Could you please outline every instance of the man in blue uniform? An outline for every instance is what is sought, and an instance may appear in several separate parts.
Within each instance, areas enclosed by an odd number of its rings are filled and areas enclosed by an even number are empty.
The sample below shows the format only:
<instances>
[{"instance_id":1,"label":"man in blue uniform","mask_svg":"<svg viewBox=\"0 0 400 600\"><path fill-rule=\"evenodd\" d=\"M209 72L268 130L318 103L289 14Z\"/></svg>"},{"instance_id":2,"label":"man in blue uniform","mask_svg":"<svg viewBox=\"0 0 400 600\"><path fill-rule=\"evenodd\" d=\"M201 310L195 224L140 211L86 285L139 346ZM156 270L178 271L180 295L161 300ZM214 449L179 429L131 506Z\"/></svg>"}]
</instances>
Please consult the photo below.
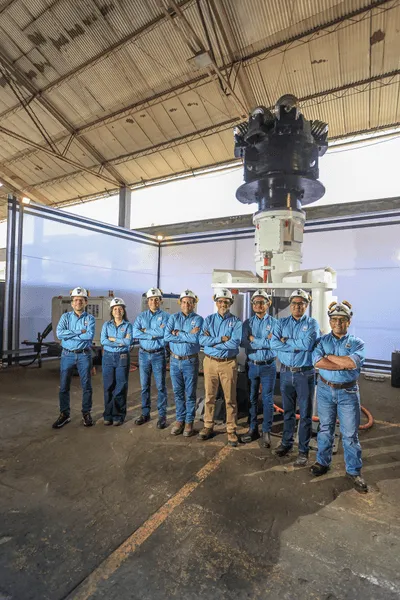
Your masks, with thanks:
<instances>
[{"instance_id":1,"label":"man in blue uniform","mask_svg":"<svg viewBox=\"0 0 400 600\"><path fill-rule=\"evenodd\" d=\"M170 316L166 328L165 341L169 343L171 352L170 365L170 374L175 398L176 410L176 421L171 431L171 435L179 435L183 433L184 438L194 435L193 424L195 418L197 385L199 364L198 354L200 349L199 339L203 318L194 312L198 299L194 292L188 289L181 293L179 302L181 307L181 311Z\"/></svg>"},{"instance_id":2,"label":"man in blue uniform","mask_svg":"<svg viewBox=\"0 0 400 600\"><path fill-rule=\"evenodd\" d=\"M272 332L276 321L267 313L271 303L271 298L264 289L259 289L254 292L251 299L254 315L243 323L242 346L246 349L247 359L247 369L250 386L250 420L248 433L242 436L241 440L246 443L254 441L260 437L257 421L258 398L261 384L262 388L263 417L261 446L267 448L271 446L270 434L273 421L273 396L276 377L276 365L275 361L276 353L271 347Z\"/></svg>"},{"instance_id":3,"label":"man in blue uniform","mask_svg":"<svg viewBox=\"0 0 400 600\"><path fill-rule=\"evenodd\" d=\"M157 428L164 429L167 424L166 418L167 410L166 365L164 333L170 315L161 309L162 293L159 288L152 288L146 293L149 309L139 314L133 325L133 338L139 339L140 346L139 355L139 368L142 393L142 415L134 421L136 425L142 425L150 420L151 401L150 397L151 385L151 376L153 372L158 394L157 408L159 417L157 423Z\"/></svg>"},{"instance_id":4,"label":"man in blue uniform","mask_svg":"<svg viewBox=\"0 0 400 600\"><path fill-rule=\"evenodd\" d=\"M360 397L358 383L361 367L365 359L364 342L360 339L347 333L353 313L350 305L346 300L341 303L333 303L327 308L332 332L321 337L313 353L313 363L319 370L319 377L317 389L318 417L320 421L317 458L310 470L314 476L324 475L329 469L331 462L336 418L339 418L343 444L346 473L351 479L356 490L365 494L368 490L367 485L361 475L362 461L358 430L360 423Z\"/></svg>"},{"instance_id":5,"label":"man in blue uniform","mask_svg":"<svg viewBox=\"0 0 400 600\"><path fill-rule=\"evenodd\" d=\"M83 395L82 402L82 416L84 426L89 427L94 424L91 416L92 400L92 391L91 378L92 360L91 347L95 332L95 318L86 312L88 292L84 288L78 287L71 291L71 305L73 310L62 315L58 324L56 332L57 338L61 341L62 351L60 369L60 389L59 394L60 414L58 418L53 424L53 428L58 429L70 422L70 386L73 372L76 366L80 377Z\"/></svg>"},{"instance_id":6,"label":"man in blue uniform","mask_svg":"<svg viewBox=\"0 0 400 600\"><path fill-rule=\"evenodd\" d=\"M204 348L204 380L206 396L205 401L204 426L198 437L202 440L207 440L213 436L215 401L220 383L223 391L226 408L226 422L229 445L235 447L239 444L236 432L237 403L236 396L237 370L237 362L236 357L239 351L242 335L242 323L238 318L230 313L230 307L233 303L232 293L227 289L221 289L213 295L218 312L207 317L204 322L199 341Z\"/></svg>"},{"instance_id":7,"label":"man in blue uniform","mask_svg":"<svg viewBox=\"0 0 400 600\"><path fill-rule=\"evenodd\" d=\"M309 443L311 435L312 413L312 405L315 388L315 372L312 360L312 351L319 336L319 327L317 321L305 314L311 299L308 293L301 289L297 289L290 295L290 306L291 316L279 319L271 341L271 348L277 351L277 356L281 362L280 377L280 384L284 413L284 426L281 444L276 449L276 455L282 457L288 454L293 446L296 417L296 400L299 407L300 416L299 431L299 451L294 466L306 466L308 459Z\"/></svg>"}]
</instances>

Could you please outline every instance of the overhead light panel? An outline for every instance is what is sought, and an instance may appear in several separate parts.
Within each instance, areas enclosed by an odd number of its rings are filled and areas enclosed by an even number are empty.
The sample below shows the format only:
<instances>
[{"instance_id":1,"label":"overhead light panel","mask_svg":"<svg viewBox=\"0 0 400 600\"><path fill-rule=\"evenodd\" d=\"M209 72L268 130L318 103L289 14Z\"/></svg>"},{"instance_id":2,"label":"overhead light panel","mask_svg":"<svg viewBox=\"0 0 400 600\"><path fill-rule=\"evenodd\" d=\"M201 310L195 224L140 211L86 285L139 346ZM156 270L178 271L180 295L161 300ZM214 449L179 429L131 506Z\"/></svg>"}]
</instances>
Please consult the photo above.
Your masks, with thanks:
<instances>
[{"instance_id":1,"label":"overhead light panel","mask_svg":"<svg viewBox=\"0 0 400 600\"><path fill-rule=\"evenodd\" d=\"M198 54L197 54L189 59L188 58L188 62L192 68L198 70L209 67L213 65L213 62L208 52L202 52Z\"/></svg>"}]
</instances>

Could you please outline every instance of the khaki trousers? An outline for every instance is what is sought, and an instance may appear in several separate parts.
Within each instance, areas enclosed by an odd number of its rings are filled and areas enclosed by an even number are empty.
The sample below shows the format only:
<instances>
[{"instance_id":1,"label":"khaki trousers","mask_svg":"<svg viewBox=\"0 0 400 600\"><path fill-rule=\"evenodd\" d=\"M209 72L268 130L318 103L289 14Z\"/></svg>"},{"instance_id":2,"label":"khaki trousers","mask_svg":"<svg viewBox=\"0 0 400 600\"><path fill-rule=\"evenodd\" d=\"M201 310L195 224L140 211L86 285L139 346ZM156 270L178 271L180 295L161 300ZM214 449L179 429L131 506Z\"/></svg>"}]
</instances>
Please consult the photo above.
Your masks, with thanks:
<instances>
[{"instance_id":1,"label":"khaki trousers","mask_svg":"<svg viewBox=\"0 0 400 600\"><path fill-rule=\"evenodd\" d=\"M232 433L236 431L237 406L236 394L237 372L237 363L236 358L221 362L214 360L205 355L203 366L204 370L204 379L206 396L205 403L204 424L205 428L213 428L214 424L214 414L216 397L220 382L224 395L226 410L226 424L228 433Z\"/></svg>"}]
</instances>

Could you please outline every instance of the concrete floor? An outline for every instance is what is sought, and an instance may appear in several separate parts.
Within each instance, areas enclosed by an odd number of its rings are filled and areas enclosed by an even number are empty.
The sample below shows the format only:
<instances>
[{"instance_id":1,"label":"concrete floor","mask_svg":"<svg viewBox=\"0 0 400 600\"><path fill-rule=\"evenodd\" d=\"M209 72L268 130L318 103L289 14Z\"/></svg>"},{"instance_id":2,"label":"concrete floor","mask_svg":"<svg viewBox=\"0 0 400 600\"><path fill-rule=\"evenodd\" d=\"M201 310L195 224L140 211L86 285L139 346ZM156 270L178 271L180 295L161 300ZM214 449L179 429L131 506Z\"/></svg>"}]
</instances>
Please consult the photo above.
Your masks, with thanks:
<instances>
[{"instance_id":1,"label":"concrete floor","mask_svg":"<svg viewBox=\"0 0 400 600\"><path fill-rule=\"evenodd\" d=\"M94 415L99 419L95 427L86 430L80 423L80 392L78 379L73 379L73 421L59 432L50 427L57 415L58 362L50 362L41 369L11 368L0 373L0 600L92 600L237 599L391 600L400 597L399 557L400 553L400 392L388 384L362 381L362 401L378 421L371 430L361 433L366 478L371 487L368 495L358 495L344 476L342 451L334 459L333 470L325 477L313 481L307 469L293 470L290 458L276 459L270 450L261 450L257 443L228 450L224 433L207 442L172 437L169 429L158 431L154 420L138 429L132 421L141 411L138 372L131 372L128 421L120 428L104 428L101 421L102 385L100 372L94 379ZM202 392L203 380L199 379L199 396ZM169 413L173 422L173 406Z\"/></svg>"}]
</instances>

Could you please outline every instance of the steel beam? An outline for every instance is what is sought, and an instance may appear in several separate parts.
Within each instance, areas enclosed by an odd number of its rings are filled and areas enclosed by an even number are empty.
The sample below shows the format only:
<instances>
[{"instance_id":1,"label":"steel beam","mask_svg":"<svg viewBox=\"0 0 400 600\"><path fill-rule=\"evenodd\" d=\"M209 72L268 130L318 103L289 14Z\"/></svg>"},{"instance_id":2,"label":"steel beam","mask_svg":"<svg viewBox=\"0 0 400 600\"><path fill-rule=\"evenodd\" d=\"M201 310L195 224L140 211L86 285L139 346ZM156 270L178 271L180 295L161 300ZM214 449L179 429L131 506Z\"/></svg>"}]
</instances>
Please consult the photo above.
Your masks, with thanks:
<instances>
[{"instance_id":1,"label":"steel beam","mask_svg":"<svg viewBox=\"0 0 400 600\"><path fill-rule=\"evenodd\" d=\"M105 181L110 184L114 186L117 182L109 177L93 170L80 164L65 156L61 156L55 153L51 150L49 148L41 146L35 142L26 138L15 132L0 126L0 132L21 142L25 144L29 145L54 158L67 163L78 168L80 171L88 173Z\"/></svg>"},{"instance_id":2,"label":"steel beam","mask_svg":"<svg viewBox=\"0 0 400 600\"><path fill-rule=\"evenodd\" d=\"M121 187L119 191L119 214L118 225L125 228L130 229L131 215L131 189L127 187Z\"/></svg>"}]
</instances>

